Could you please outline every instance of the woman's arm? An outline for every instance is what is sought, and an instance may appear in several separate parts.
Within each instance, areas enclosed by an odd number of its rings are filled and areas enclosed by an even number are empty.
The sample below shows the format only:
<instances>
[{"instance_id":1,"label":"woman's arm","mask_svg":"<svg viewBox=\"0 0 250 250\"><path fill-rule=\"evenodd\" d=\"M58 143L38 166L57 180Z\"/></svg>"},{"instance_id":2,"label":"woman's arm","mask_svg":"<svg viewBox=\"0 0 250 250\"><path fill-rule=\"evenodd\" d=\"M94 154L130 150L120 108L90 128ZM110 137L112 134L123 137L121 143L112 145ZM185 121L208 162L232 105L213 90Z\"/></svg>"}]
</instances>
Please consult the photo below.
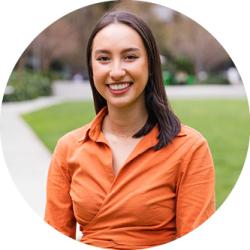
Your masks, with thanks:
<instances>
[{"instance_id":1,"label":"woman's arm","mask_svg":"<svg viewBox=\"0 0 250 250\"><path fill-rule=\"evenodd\" d=\"M181 165L181 170L177 186L177 194L176 215L177 237L180 237L196 228L211 216L215 210L215 175L213 161L207 141L203 138L200 138L189 150Z\"/></svg>"},{"instance_id":2,"label":"woman's arm","mask_svg":"<svg viewBox=\"0 0 250 250\"><path fill-rule=\"evenodd\" d=\"M65 161L66 155L65 143L59 141L53 154L48 174L47 185L47 196L46 200L45 221L53 227L62 233L74 239L76 235L76 222L73 211L72 202L70 195L70 190L71 178L68 172L66 160Z\"/></svg>"}]
</instances>

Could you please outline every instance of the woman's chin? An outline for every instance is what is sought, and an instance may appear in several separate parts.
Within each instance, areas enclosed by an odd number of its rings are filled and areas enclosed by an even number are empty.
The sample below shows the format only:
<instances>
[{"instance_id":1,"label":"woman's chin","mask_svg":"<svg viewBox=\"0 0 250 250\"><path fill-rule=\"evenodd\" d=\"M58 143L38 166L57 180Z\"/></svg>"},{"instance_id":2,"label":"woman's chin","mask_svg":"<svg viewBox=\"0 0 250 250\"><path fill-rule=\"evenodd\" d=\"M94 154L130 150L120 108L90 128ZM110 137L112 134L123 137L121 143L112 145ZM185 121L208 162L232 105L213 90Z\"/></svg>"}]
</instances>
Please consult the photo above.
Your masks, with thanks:
<instances>
[{"instance_id":1,"label":"woman's chin","mask_svg":"<svg viewBox=\"0 0 250 250\"><path fill-rule=\"evenodd\" d=\"M114 109L118 108L120 109L129 107L131 106L130 102L123 100L125 101L121 100L118 100L114 101L107 101L108 107L109 109L112 108L110 109L114 108L112 109L116 108Z\"/></svg>"}]
</instances>

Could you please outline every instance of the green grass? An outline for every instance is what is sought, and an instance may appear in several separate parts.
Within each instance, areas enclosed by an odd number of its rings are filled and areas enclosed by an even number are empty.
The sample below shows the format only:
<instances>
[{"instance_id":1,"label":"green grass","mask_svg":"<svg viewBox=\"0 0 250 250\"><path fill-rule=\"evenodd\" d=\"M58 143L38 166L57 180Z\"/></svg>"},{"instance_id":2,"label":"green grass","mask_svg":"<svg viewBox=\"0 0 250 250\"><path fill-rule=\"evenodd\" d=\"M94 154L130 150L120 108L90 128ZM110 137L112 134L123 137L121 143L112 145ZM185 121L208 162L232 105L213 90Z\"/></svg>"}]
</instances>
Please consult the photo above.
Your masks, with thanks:
<instances>
[{"instance_id":1,"label":"green grass","mask_svg":"<svg viewBox=\"0 0 250 250\"><path fill-rule=\"evenodd\" d=\"M92 102L66 102L61 104L56 105L33 112L26 114L22 114L24 119L32 128L48 149L52 152L55 146L57 141L61 136L74 129L78 127L82 126L91 120L94 116L94 108Z\"/></svg>"},{"instance_id":2,"label":"green grass","mask_svg":"<svg viewBox=\"0 0 250 250\"><path fill-rule=\"evenodd\" d=\"M232 189L239 176L244 163L248 147L250 130L250 120L247 102L239 100L194 100L190 101L176 101L172 102L173 107L176 112L184 123L185 123L201 132L208 140L212 153L216 170L216 191L217 207L220 206Z\"/></svg>"},{"instance_id":3,"label":"green grass","mask_svg":"<svg viewBox=\"0 0 250 250\"><path fill-rule=\"evenodd\" d=\"M239 176L245 160L248 145L250 130L250 122L247 101L243 100L173 100L171 103L175 112L180 118L182 122L198 130L207 138L213 155L216 171L216 190L217 208L221 205L232 189ZM89 102L66 102L64 103L49 107L38 111L23 115L24 119L33 129L38 136L49 149L52 152L59 137L71 130L81 126L90 121L94 116L94 112L93 103Z\"/></svg>"}]
</instances>

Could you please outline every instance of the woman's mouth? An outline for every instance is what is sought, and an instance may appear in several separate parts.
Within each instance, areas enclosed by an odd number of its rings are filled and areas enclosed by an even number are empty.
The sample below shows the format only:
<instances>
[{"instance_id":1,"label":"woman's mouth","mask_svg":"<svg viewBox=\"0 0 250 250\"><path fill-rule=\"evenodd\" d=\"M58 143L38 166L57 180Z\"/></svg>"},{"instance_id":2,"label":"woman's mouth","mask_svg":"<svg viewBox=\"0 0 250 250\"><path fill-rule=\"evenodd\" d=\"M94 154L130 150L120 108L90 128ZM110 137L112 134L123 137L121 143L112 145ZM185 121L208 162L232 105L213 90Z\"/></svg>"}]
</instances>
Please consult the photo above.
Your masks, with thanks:
<instances>
[{"instance_id":1,"label":"woman's mouth","mask_svg":"<svg viewBox=\"0 0 250 250\"><path fill-rule=\"evenodd\" d=\"M131 85L133 84L129 82L124 82L122 83L108 84L108 87L111 93L116 95L120 95L125 93L129 90Z\"/></svg>"}]
</instances>

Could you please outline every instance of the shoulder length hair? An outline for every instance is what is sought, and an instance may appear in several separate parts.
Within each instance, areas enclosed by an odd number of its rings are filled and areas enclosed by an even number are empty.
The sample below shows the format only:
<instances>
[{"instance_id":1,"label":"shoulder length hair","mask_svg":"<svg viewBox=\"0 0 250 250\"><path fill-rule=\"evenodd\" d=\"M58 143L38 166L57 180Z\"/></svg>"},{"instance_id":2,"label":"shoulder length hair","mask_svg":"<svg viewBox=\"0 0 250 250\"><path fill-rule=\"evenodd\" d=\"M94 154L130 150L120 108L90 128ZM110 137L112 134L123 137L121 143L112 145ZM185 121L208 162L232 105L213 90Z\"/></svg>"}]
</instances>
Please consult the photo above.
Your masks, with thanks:
<instances>
[{"instance_id":1,"label":"shoulder length hair","mask_svg":"<svg viewBox=\"0 0 250 250\"><path fill-rule=\"evenodd\" d=\"M89 38L87 46L87 64L89 77L92 90L96 114L104 107L107 106L107 102L99 93L96 89L94 84L91 57L93 40L99 31L110 24L115 23L121 23L127 25L136 31L141 37L147 52L148 58L149 76L147 84L145 88L145 102L148 115L148 119L146 123L137 133L133 135L134 138L138 138L149 133L152 128L156 125L158 125L159 133L157 138L159 142L154 146L154 150L158 150L170 143L180 130L180 122L176 115L172 111L167 98L163 82L161 67L160 57L153 34L145 22L137 16L127 11L113 11L107 13L98 21Z\"/></svg>"}]
</instances>

